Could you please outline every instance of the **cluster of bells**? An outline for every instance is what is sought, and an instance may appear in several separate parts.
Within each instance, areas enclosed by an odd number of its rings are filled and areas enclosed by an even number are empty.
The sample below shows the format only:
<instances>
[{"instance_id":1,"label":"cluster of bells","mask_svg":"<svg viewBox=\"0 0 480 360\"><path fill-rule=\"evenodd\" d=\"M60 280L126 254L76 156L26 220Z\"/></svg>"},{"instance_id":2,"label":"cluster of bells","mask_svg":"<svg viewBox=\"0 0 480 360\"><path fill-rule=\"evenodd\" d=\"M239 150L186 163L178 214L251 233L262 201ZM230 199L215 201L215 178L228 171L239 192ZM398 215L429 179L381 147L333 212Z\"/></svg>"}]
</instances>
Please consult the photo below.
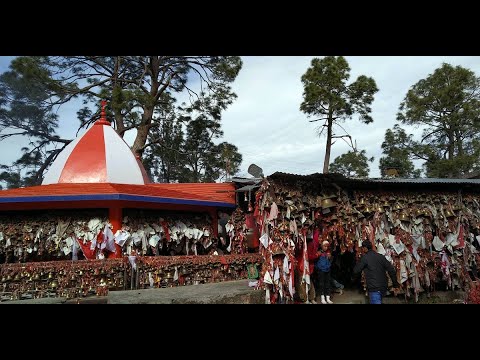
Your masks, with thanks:
<instances>
[{"instance_id":1,"label":"cluster of bells","mask_svg":"<svg viewBox=\"0 0 480 360\"><path fill-rule=\"evenodd\" d=\"M243 254L247 253L248 247L246 237L249 235L245 225L245 214L240 207L237 207L230 217L230 222L234 224L233 235L231 238L231 254Z\"/></svg>"},{"instance_id":2,"label":"cluster of bells","mask_svg":"<svg viewBox=\"0 0 480 360\"><path fill-rule=\"evenodd\" d=\"M153 280L153 287L172 287L182 285L197 285L203 283L208 283L242 279L247 277L246 266L239 264L225 265L213 264L208 266L208 268L199 268L195 269L191 267L183 267L178 270L178 278L175 279L175 269L158 269L156 270L147 268L140 270L140 284L141 288L148 288L152 286L151 279Z\"/></svg>"},{"instance_id":3,"label":"cluster of bells","mask_svg":"<svg viewBox=\"0 0 480 360\"><path fill-rule=\"evenodd\" d=\"M319 195L303 194L300 190L296 190L283 187L279 185L272 184L268 188L264 195L262 200L263 206L269 208L274 201L279 209L283 209L290 208L290 212L296 217L295 215L304 211L308 211L310 209L320 209L324 210L336 206L335 200L338 196L333 192L326 194L323 193ZM328 213L328 210L323 212Z\"/></svg>"},{"instance_id":4,"label":"cluster of bells","mask_svg":"<svg viewBox=\"0 0 480 360\"><path fill-rule=\"evenodd\" d=\"M1 282L3 286L3 293L14 293L17 295L12 298L21 298L22 293L28 293L34 291L41 295L37 297L50 296L54 293L58 296L65 296L69 297L78 296L83 296L96 293L100 296L99 291L103 293L109 290L119 290L124 289L126 275L124 266L107 268L89 268L87 263L84 269L68 269L67 267L54 270L41 269L41 268L36 269L34 263L27 270L23 270L3 269L1 277Z\"/></svg>"},{"instance_id":5,"label":"cluster of bells","mask_svg":"<svg viewBox=\"0 0 480 360\"><path fill-rule=\"evenodd\" d=\"M393 194L387 195L380 195L369 193L362 193L358 192L356 200L349 201L349 206L345 206L337 212L337 216L346 219L353 217L360 219L371 214L377 213L382 214L388 211L396 212L399 220L407 222L419 217L433 218L432 207L437 211L437 218L450 218L455 217L462 208L462 204L459 202L457 197L452 195L416 194L394 196Z\"/></svg>"}]
</instances>

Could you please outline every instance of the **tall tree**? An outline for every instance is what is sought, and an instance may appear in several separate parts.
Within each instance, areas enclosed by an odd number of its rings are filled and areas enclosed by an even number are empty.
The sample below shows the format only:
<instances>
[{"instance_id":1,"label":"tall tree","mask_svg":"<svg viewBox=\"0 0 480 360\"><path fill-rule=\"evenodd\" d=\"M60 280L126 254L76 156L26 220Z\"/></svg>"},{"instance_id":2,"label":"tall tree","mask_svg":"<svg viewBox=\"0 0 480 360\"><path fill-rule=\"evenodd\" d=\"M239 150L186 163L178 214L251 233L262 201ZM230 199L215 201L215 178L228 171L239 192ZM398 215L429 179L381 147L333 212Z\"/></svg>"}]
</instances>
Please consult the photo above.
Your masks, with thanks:
<instances>
[{"instance_id":1,"label":"tall tree","mask_svg":"<svg viewBox=\"0 0 480 360\"><path fill-rule=\"evenodd\" d=\"M159 111L159 116L160 120L158 126L154 127L149 135L152 139L149 141L153 144L145 150L143 163L146 169L149 172L152 182L168 183L177 181L184 167L184 155L182 150L185 144L183 126L184 128L184 118L177 113L174 108L174 99L172 98ZM161 142L157 142L156 139L161 139Z\"/></svg>"},{"instance_id":2,"label":"tall tree","mask_svg":"<svg viewBox=\"0 0 480 360\"><path fill-rule=\"evenodd\" d=\"M62 138L56 133L58 126L58 116L51 111L51 107L47 105L48 91L44 83L32 83L24 76L11 70L0 75L0 141L13 137L25 137L29 142L21 149L22 155L12 165L4 164L0 165L3 170L0 176L0 181L5 182L8 188L34 185L41 182L43 172L51 161L55 159L61 151L71 140Z\"/></svg>"},{"instance_id":3,"label":"tall tree","mask_svg":"<svg viewBox=\"0 0 480 360\"><path fill-rule=\"evenodd\" d=\"M420 80L407 92L406 96L399 109L397 120L404 124L423 128L422 138L413 144L412 151L417 158L425 160L425 168L427 177L460 177L465 174L480 167L480 145L478 140L480 133L480 79L469 69L444 63L441 67L437 69L425 79Z\"/></svg>"},{"instance_id":4,"label":"tall tree","mask_svg":"<svg viewBox=\"0 0 480 360\"><path fill-rule=\"evenodd\" d=\"M218 170L218 175L224 174L226 180L237 173L239 171L243 156L238 152L238 148L234 145L226 142L222 142L216 146L216 154L218 154L216 158L216 162Z\"/></svg>"},{"instance_id":5,"label":"tall tree","mask_svg":"<svg viewBox=\"0 0 480 360\"><path fill-rule=\"evenodd\" d=\"M406 178L419 178L421 174L421 169L416 169L412 161L413 156L412 151L412 143L413 145L412 135L407 135L406 131L397 124L395 124L393 130L387 128L384 141L381 146L382 151L385 156L380 158L379 165L382 177L387 177L387 169L395 169L399 177Z\"/></svg>"},{"instance_id":6,"label":"tall tree","mask_svg":"<svg viewBox=\"0 0 480 360\"><path fill-rule=\"evenodd\" d=\"M85 105L90 104L90 108L80 109L78 113L81 121L81 127L86 127L97 119L99 115L98 107L95 113L91 110L92 104L98 104L101 97L109 100L111 115L116 130L122 137L129 129L136 129L136 136L132 148L135 153L141 156L147 147L153 144L148 142L149 135L153 128L161 124L162 119L157 116L159 108L165 105L166 95L187 91L194 99L202 92L213 94L219 98L226 97L231 93L229 84L235 79L242 66L241 58L234 56L127 56L106 57L71 56L67 57L18 57L11 64L12 72L24 78L33 86L41 85L45 88L43 105L47 110L55 109L75 98L82 98ZM13 126L7 122L3 130L10 131ZM43 171L50 164L46 162L43 167ZM44 173L39 173L36 178L41 178Z\"/></svg>"},{"instance_id":7,"label":"tall tree","mask_svg":"<svg viewBox=\"0 0 480 360\"><path fill-rule=\"evenodd\" d=\"M343 174L344 176L351 177L355 177L364 178L368 177L369 173L369 167L368 162L374 162L374 156L368 159L366 155L366 150L360 151L350 151L335 158L334 162L330 164L330 168L331 172Z\"/></svg>"},{"instance_id":8,"label":"tall tree","mask_svg":"<svg viewBox=\"0 0 480 360\"><path fill-rule=\"evenodd\" d=\"M344 137L333 134L333 126L344 120L352 118L354 114L358 114L361 121L368 124L374 121L370 115L372 103L374 99L374 95L378 90L374 79L363 75L359 76L354 82L347 84L350 74L350 68L345 58L341 56L328 56L321 59L315 57L311 62L311 66L301 78L304 87L303 100L299 109L310 116L321 116L309 122L324 121L319 134L321 135L326 128L327 138L323 173L328 173L329 167L332 139L336 137Z\"/></svg>"},{"instance_id":9,"label":"tall tree","mask_svg":"<svg viewBox=\"0 0 480 360\"><path fill-rule=\"evenodd\" d=\"M201 95L190 107L183 104L174 111L170 110L166 111L169 115L168 121L169 125L159 127L151 132L152 137L160 137L164 141L156 142L153 138L147 157L147 168L150 168L154 179L164 182L210 182L219 179L222 174L231 175L236 174L243 158L235 145L223 142L216 146L213 140L220 139L223 135L221 128L221 113L237 95L230 93L218 97L216 95L208 96Z\"/></svg>"},{"instance_id":10,"label":"tall tree","mask_svg":"<svg viewBox=\"0 0 480 360\"><path fill-rule=\"evenodd\" d=\"M212 139L220 138L223 134L220 128L220 125L203 115L189 122L187 126L184 150L185 165L181 176L180 177L180 182L197 182L214 181L216 166L216 160L217 153Z\"/></svg>"}]
</instances>

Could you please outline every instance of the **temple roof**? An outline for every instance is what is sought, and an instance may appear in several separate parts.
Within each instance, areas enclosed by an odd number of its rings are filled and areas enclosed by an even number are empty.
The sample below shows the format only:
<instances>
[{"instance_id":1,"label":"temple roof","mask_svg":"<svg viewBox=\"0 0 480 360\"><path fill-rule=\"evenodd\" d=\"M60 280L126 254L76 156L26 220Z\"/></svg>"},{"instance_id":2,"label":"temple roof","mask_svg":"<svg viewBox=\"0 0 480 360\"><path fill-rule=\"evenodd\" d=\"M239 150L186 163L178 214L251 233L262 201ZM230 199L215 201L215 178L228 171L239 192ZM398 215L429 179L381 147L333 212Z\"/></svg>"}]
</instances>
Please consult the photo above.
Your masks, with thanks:
<instances>
[{"instance_id":1,"label":"temple roof","mask_svg":"<svg viewBox=\"0 0 480 360\"><path fill-rule=\"evenodd\" d=\"M126 143L111 126L106 119L105 110L106 102L102 102L101 118L89 129L83 135L78 137L68 145L58 156L45 175L42 185L61 183L104 183L133 184L142 185L150 182L142 163L134 154Z\"/></svg>"}]
</instances>

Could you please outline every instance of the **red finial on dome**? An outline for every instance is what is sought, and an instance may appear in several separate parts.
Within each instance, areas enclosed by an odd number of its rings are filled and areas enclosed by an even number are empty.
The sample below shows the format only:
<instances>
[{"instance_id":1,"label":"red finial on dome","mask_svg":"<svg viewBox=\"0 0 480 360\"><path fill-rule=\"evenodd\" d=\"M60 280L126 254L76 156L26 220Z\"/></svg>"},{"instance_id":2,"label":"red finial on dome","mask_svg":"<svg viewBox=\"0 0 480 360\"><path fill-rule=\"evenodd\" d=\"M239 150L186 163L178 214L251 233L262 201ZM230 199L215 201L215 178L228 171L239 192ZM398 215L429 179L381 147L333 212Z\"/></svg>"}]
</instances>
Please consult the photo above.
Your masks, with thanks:
<instances>
[{"instance_id":1,"label":"red finial on dome","mask_svg":"<svg viewBox=\"0 0 480 360\"><path fill-rule=\"evenodd\" d=\"M107 104L107 102L106 100L102 100L101 103L101 116L99 120L95 122L95 125L111 125L109 121L106 118L106 113L105 108Z\"/></svg>"}]
</instances>

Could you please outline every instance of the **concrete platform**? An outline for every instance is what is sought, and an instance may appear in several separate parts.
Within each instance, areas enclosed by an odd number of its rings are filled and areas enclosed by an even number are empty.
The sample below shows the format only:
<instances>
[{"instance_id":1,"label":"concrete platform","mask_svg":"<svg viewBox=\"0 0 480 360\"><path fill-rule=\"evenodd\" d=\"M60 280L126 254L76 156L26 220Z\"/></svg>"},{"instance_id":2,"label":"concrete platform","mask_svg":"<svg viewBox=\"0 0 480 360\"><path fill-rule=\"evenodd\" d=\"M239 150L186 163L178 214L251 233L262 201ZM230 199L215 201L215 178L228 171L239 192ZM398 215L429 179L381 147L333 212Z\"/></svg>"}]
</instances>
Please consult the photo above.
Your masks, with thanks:
<instances>
[{"instance_id":1,"label":"concrete platform","mask_svg":"<svg viewBox=\"0 0 480 360\"><path fill-rule=\"evenodd\" d=\"M261 290L256 290L248 286L248 280L240 280L236 281L231 281L198 285L194 285L157 289L151 289L109 292L107 304L249 304L264 303L265 292Z\"/></svg>"},{"instance_id":2,"label":"concrete platform","mask_svg":"<svg viewBox=\"0 0 480 360\"><path fill-rule=\"evenodd\" d=\"M132 290L126 291L112 291L105 297L93 296L75 299L55 298L30 299L10 301L2 301L0 304L123 304L264 304L266 292L248 287L248 280L238 280L225 282L158 289ZM418 304L448 304L463 303L464 291L438 291L427 297L425 293L421 295ZM354 289L345 289L342 295L335 293L331 297L334 304L368 304L368 298L364 293ZM384 304L416 304L413 299L406 300L402 294L398 296L388 296L383 299ZM318 304L320 305L320 297L316 297Z\"/></svg>"}]
</instances>

